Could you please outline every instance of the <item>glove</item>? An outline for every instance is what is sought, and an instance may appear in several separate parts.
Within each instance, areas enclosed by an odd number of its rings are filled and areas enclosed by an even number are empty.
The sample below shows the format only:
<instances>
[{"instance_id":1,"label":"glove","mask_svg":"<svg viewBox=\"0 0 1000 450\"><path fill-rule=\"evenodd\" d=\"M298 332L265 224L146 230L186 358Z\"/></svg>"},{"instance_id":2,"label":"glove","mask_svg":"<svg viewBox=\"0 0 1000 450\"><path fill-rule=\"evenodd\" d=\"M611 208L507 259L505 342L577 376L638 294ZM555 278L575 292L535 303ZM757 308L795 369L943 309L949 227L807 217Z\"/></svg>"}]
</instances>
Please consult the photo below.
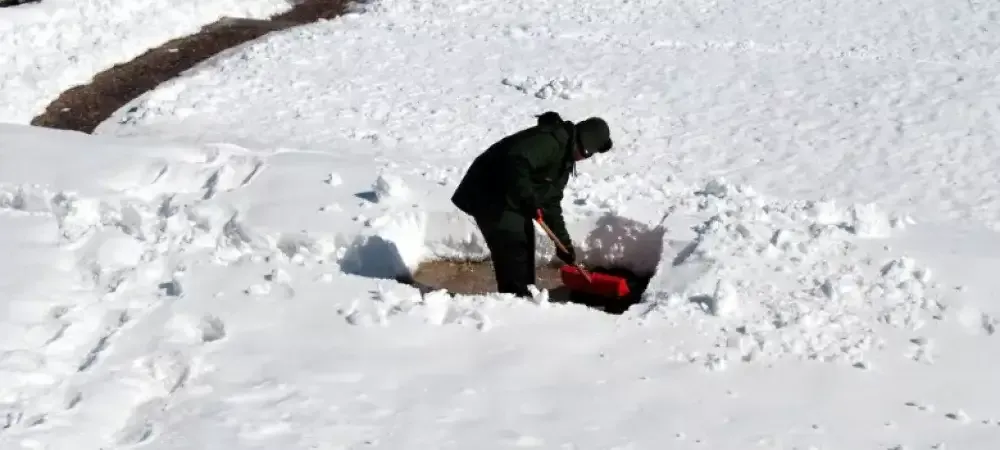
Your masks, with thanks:
<instances>
[{"instance_id":1,"label":"glove","mask_svg":"<svg viewBox=\"0 0 1000 450\"><path fill-rule=\"evenodd\" d=\"M576 257L574 248L570 247L567 247L568 253L561 251L557 246L556 253L556 257L565 263L569 265L574 265Z\"/></svg>"},{"instance_id":2,"label":"glove","mask_svg":"<svg viewBox=\"0 0 1000 450\"><path fill-rule=\"evenodd\" d=\"M533 203L528 203L523 206L521 212L526 218L533 219L541 219L541 209Z\"/></svg>"}]
</instances>

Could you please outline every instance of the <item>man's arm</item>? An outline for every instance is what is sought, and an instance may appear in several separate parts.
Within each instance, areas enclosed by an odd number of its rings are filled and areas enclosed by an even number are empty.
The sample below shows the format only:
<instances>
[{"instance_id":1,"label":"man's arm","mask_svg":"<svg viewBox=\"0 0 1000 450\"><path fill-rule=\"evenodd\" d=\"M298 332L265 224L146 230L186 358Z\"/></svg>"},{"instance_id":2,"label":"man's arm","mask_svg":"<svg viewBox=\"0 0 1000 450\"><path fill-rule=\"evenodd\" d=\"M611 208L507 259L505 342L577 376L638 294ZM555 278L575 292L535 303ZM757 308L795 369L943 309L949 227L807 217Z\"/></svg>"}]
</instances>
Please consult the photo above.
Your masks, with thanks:
<instances>
[{"instance_id":1,"label":"man's arm","mask_svg":"<svg viewBox=\"0 0 1000 450\"><path fill-rule=\"evenodd\" d=\"M505 182L510 186L515 207L529 218L533 218L537 215L536 211L540 206L534 188L533 173L552 160L558 147L558 142L548 136L538 136L530 138L511 149L507 159L506 175Z\"/></svg>"},{"instance_id":2,"label":"man's arm","mask_svg":"<svg viewBox=\"0 0 1000 450\"><path fill-rule=\"evenodd\" d=\"M559 240L570 252L570 259L573 259L574 255L573 242L566 228L560 201L558 200L542 209L543 219L545 223Z\"/></svg>"}]
</instances>

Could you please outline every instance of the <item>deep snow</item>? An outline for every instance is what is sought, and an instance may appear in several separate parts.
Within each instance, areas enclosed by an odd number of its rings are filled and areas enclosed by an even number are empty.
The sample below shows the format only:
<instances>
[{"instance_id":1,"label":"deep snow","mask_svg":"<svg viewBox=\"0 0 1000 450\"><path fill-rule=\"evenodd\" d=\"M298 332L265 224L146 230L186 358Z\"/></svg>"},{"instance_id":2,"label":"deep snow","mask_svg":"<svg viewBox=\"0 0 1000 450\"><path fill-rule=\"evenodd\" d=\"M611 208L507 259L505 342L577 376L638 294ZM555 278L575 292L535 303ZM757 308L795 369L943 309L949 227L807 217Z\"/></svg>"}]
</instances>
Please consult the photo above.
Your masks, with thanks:
<instances>
[{"instance_id":1,"label":"deep snow","mask_svg":"<svg viewBox=\"0 0 1000 450\"><path fill-rule=\"evenodd\" d=\"M654 272L646 300L619 318L574 305L489 296L420 295L415 289L387 279L430 257L486 254L467 221L450 211L416 206L391 195L373 203L353 195L384 183L359 160L351 164L330 155L292 151L265 153L212 144L192 146L4 126L1 130L12 165L4 164L0 217L9 267L2 270L6 309L0 391L8 424L0 435L2 448L115 448L141 442L148 448L332 448L473 448L650 448L660 446L727 448L891 448L896 445L990 448L1000 432L1000 413L994 405L997 348L995 282L930 258L953 253L958 262L974 255L976 267L997 267L998 236L985 229L952 239L938 229L866 207L779 200L718 180L697 188L665 186L670 215L650 204L630 204L633 215L599 215L570 224L588 262L618 262ZM422 196L427 188L416 181L387 190ZM322 208L342 204L339 214Z\"/></svg>"},{"instance_id":2,"label":"deep snow","mask_svg":"<svg viewBox=\"0 0 1000 450\"><path fill-rule=\"evenodd\" d=\"M900 4L656 3L599 4L564 2L381 2L361 14L287 31L214 60L130 104L92 135L0 125L0 244L6 253L0 277L4 332L0 337L0 449L148 448L559 448L992 449L1000 436L997 343L1000 241L992 143L998 134L989 89L996 87L995 5L911 0ZM532 115L550 108L576 120L597 112L610 118L619 149L581 164L564 201L570 231L588 264L617 264L652 276L644 301L617 317L576 305L504 297L425 294L392 280L430 258L488 256L472 224L447 201L464 168L492 138L532 122ZM539 257L551 258L553 248L539 232Z\"/></svg>"}]
</instances>

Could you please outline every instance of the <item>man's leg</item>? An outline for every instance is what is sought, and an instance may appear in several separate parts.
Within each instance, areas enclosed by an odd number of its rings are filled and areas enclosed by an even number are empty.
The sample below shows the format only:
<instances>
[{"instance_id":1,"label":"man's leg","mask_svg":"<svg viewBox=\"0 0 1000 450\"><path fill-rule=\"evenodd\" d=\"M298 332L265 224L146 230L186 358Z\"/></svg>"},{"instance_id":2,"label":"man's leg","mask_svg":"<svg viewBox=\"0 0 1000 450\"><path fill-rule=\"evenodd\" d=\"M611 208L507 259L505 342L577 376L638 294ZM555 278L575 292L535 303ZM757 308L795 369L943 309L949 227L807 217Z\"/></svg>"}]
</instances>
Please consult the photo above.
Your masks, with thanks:
<instances>
[{"instance_id":1,"label":"man's leg","mask_svg":"<svg viewBox=\"0 0 1000 450\"><path fill-rule=\"evenodd\" d=\"M523 260L519 261L520 266L524 272L520 281L526 290L528 285L536 284L535 257L535 231L533 222L530 218L525 220L523 235L524 239L522 245L523 250L521 254Z\"/></svg>"},{"instance_id":2,"label":"man's leg","mask_svg":"<svg viewBox=\"0 0 1000 450\"><path fill-rule=\"evenodd\" d=\"M481 227L488 247L491 253L498 293L509 293L524 297L532 296L526 286L535 283L534 252L534 236L530 221L526 221L527 225L526 230L532 233L528 235L521 233L513 233Z\"/></svg>"}]
</instances>

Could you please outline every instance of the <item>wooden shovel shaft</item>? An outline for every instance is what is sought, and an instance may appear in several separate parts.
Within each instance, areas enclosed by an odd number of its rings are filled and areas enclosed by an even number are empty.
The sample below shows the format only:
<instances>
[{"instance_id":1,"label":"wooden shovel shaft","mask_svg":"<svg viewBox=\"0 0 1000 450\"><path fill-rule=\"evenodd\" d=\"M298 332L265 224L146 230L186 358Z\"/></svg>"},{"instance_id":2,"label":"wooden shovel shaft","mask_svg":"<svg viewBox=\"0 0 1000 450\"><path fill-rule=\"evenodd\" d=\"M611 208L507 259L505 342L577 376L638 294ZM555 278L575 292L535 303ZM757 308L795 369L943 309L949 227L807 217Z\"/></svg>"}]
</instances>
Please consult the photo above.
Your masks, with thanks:
<instances>
[{"instance_id":1,"label":"wooden shovel shaft","mask_svg":"<svg viewBox=\"0 0 1000 450\"><path fill-rule=\"evenodd\" d=\"M542 220L535 219L537 223L541 226L550 239L558 246L561 251L568 254L569 252L568 250L554 234L548 226Z\"/></svg>"},{"instance_id":2,"label":"wooden shovel shaft","mask_svg":"<svg viewBox=\"0 0 1000 450\"><path fill-rule=\"evenodd\" d=\"M536 222L540 225L548 236L559 248L563 252L568 254L569 252L567 249L546 224L542 220L535 218ZM579 270L581 274L587 281L589 284L592 280L589 274L579 263L573 265Z\"/></svg>"}]
</instances>

